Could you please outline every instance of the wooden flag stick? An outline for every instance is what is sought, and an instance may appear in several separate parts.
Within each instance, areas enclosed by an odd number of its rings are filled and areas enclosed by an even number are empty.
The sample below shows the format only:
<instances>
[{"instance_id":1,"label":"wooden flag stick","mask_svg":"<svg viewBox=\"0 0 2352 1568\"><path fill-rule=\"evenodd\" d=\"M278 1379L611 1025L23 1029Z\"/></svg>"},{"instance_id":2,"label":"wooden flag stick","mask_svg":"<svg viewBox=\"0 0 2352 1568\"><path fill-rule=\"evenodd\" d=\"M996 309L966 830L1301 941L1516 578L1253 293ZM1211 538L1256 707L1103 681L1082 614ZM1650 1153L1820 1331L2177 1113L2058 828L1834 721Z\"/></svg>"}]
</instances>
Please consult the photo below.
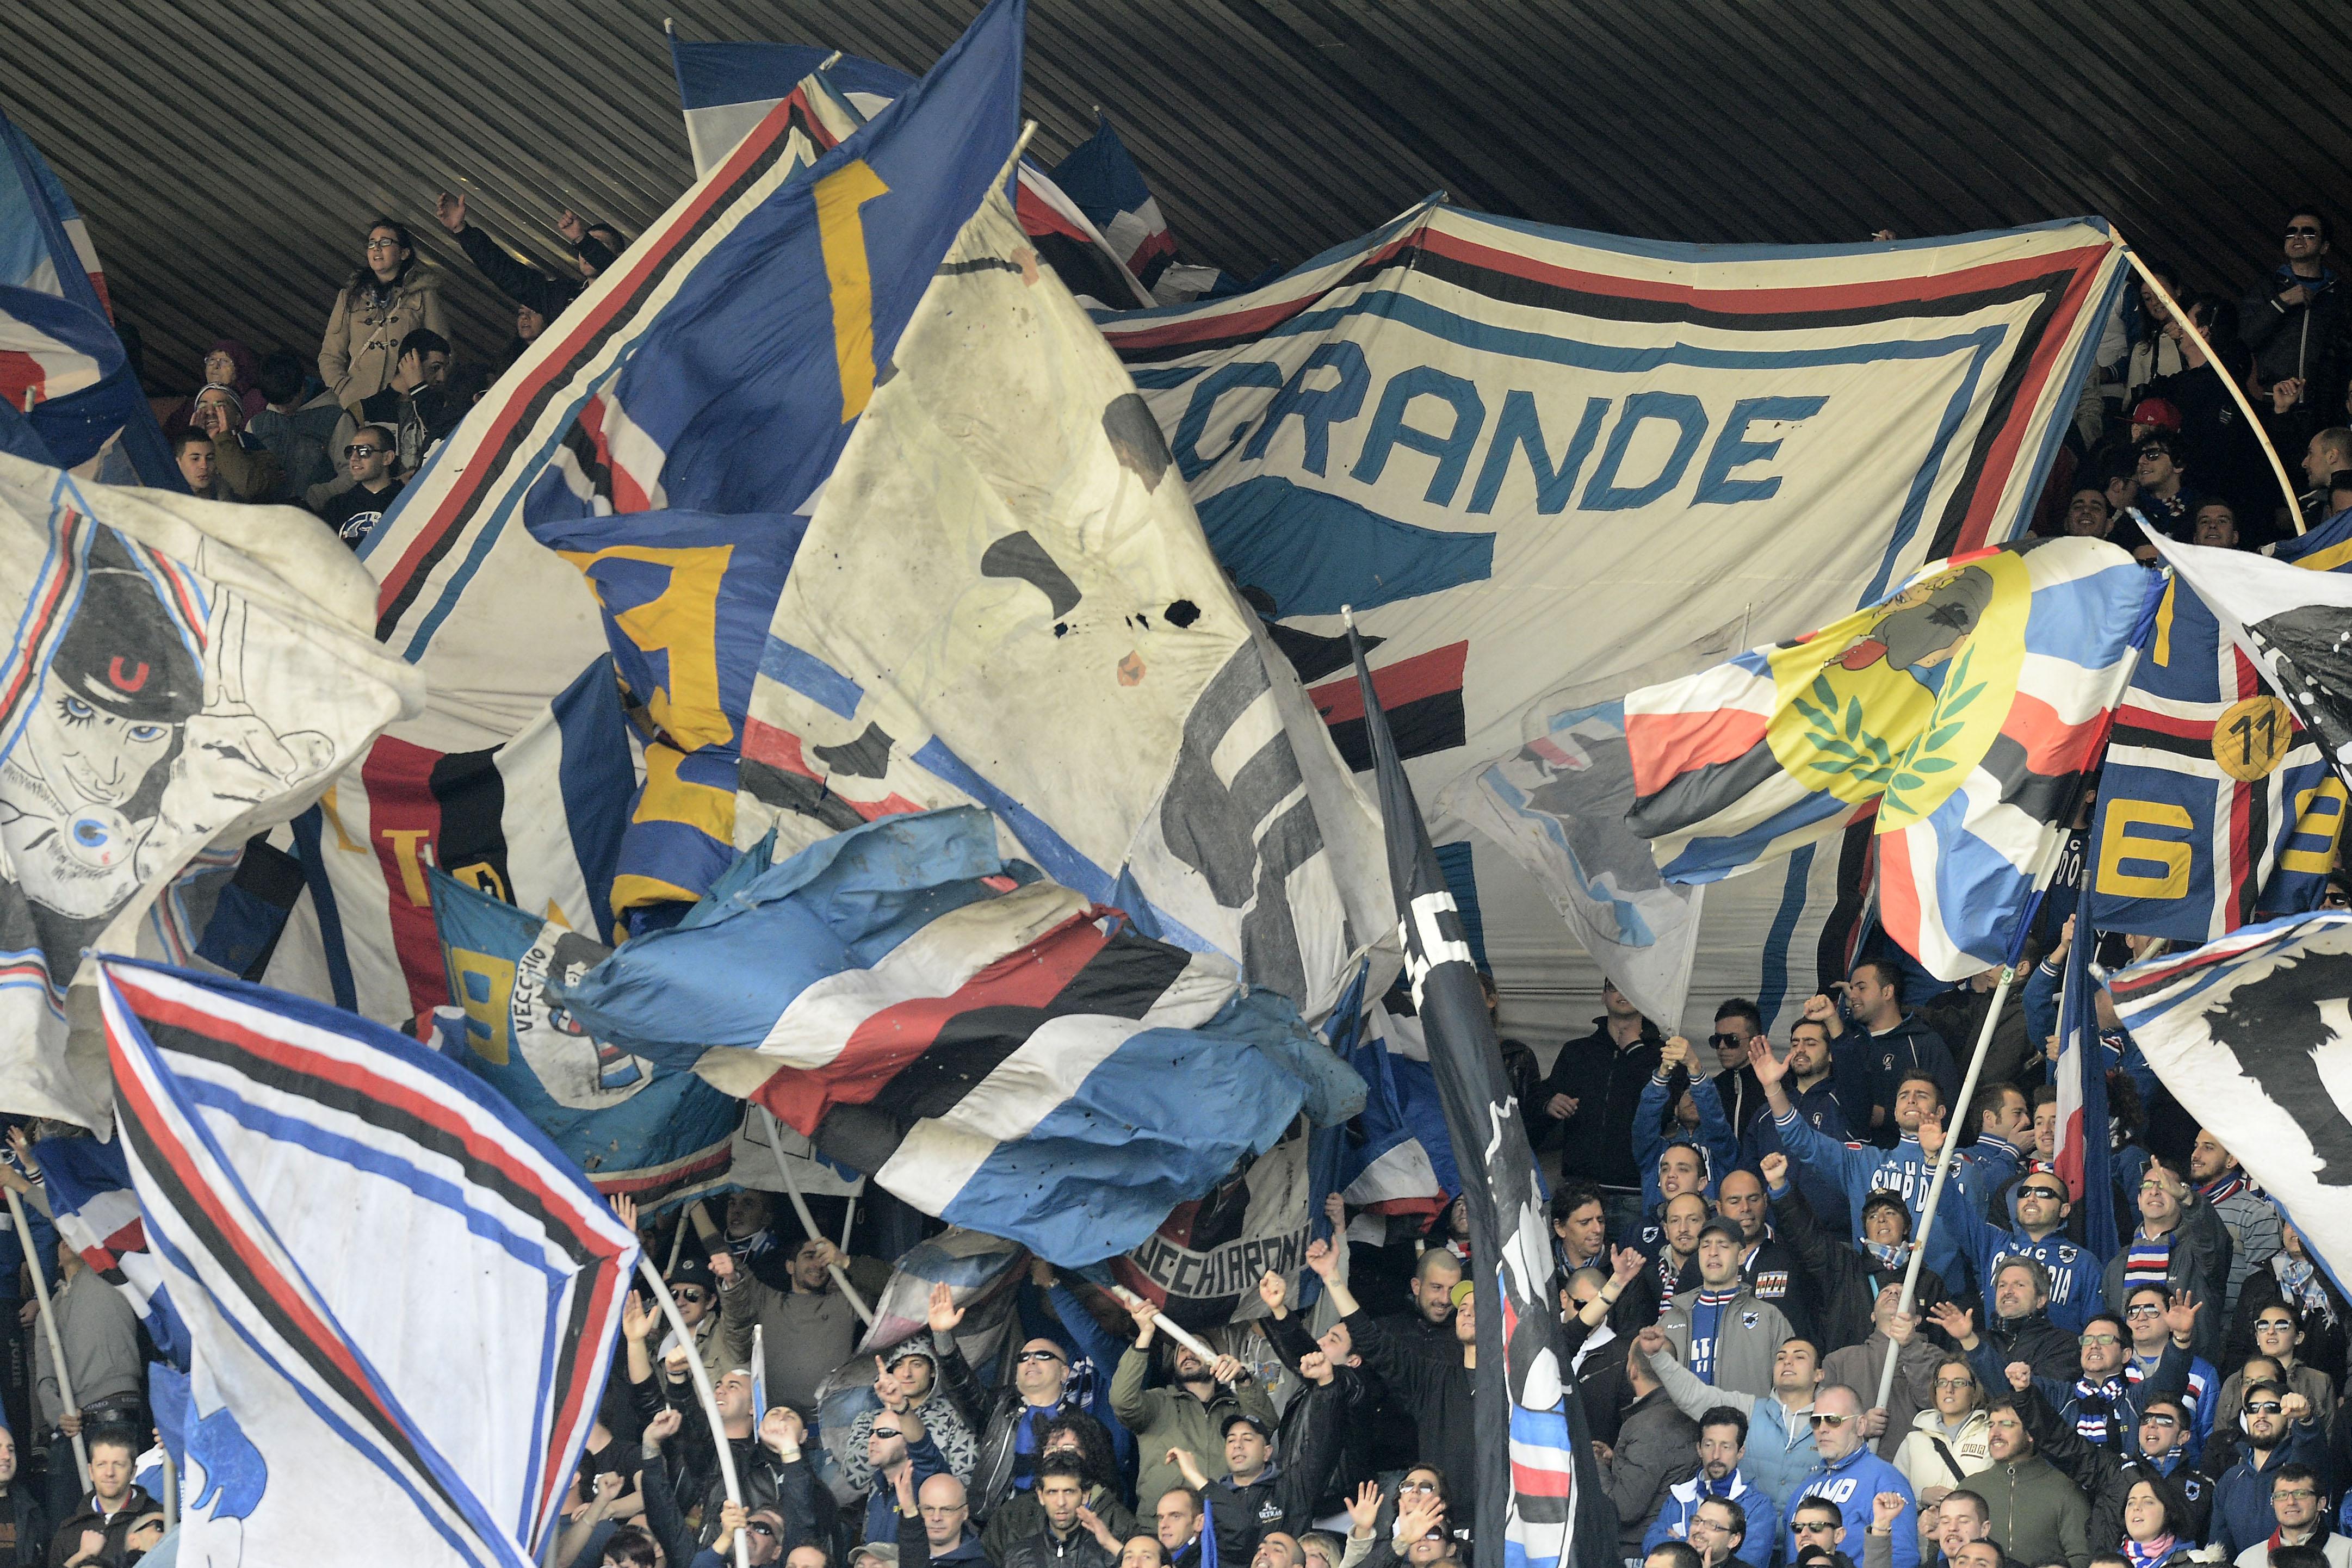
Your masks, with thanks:
<instances>
[{"instance_id":1,"label":"wooden flag stick","mask_svg":"<svg viewBox=\"0 0 2352 1568\"><path fill-rule=\"evenodd\" d=\"M684 1349L688 1371L710 1427L721 1474L725 1500L740 1505L743 1500L730 1445L714 1391L695 1339L660 1273L640 1249L639 1270ZM750 1568L746 1531L736 1531L733 1545L736 1568ZM760 1413L753 1414L755 1434Z\"/></svg>"},{"instance_id":2,"label":"wooden flag stick","mask_svg":"<svg viewBox=\"0 0 2352 1568\"><path fill-rule=\"evenodd\" d=\"M43 1262L36 1248L20 1196L13 1186L4 1189L7 1207L37 1295L38 1306L58 1380L60 1400L67 1412L76 1415L79 1426L79 1406L74 1394L56 1319L54 1301L47 1284ZM71 1439L81 1489L90 1486L85 1436L77 1429Z\"/></svg>"}]
</instances>

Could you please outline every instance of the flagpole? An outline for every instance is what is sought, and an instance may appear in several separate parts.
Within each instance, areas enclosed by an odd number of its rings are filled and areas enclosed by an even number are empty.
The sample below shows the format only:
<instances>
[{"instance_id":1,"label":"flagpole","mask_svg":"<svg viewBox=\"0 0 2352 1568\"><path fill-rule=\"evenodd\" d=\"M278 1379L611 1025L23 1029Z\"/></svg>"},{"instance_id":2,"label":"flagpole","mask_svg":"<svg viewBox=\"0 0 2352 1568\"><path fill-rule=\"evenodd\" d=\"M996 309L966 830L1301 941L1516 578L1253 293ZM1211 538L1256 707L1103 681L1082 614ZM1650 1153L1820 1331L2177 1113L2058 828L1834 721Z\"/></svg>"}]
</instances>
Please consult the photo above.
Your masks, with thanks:
<instances>
[{"instance_id":1,"label":"flagpole","mask_svg":"<svg viewBox=\"0 0 2352 1568\"><path fill-rule=\"evenodd\" d=\"M772 1112L762 1105L759 1109L780 1176L809 1239L822 1241L828 1239L818 1227L805 1201L782 1146L780 1126ZM870 1330L875 1321L873 1312L852 1284L840 1260L828 1265L830 1274L857 1315Z\"/></svg>"},{"instance_id":2,"label":"flagpole","mask_svg":"<svg viewBox=\"0 0 2352 1568\"><path fill-rule=\"evenodd\" d=\"M2245 393L2198 327L2128 244L2124 246L2124 256L2140 277L2145 289L2152 289L2195 343L2248 421L2250 430L2263 449L2287 503L2288 514L2298 536L2306 530L2302 516L2302 503L2290 480L2285 468Z\"/></svg>"},{"instance_id":3,"label":"flagpole","mask_svg":"<svg viewBox=\"0 0 2352 1568\"><path fill-rule=\"evenodd\" d=\"M1220 1358L1218 1354L1198 1338L1163 1314L1157 1321L1156 1327L1175 1343L1201 1357L1204 1363L1213 1364ZM1110 1294L1131 1312L1149 1304L1144 1299L1125 1287L1114 1283L1109 1287Z\"/></svg>"},{"instance_id":4,"label":"flagpole","mask_svg":"<svg viewBox=\"0 0 2352 1568\"><path fill-rule=\"evenodd\" d=\"M662 1277L640 1249L639 1270L685 1351L688 1371L712 1432L727 1502L740 1505L742 1496L730 1445L709 1378L695 1338ZM745 1531L737 1531L733 1542L736 1568L750 1568ZM753 1414L755 1437L760 1413Z\"/></svg>"},{"instance_id":5,"label":"flagpole","mask_svg":"<svg viewBox=\"0 0 2352 1568\"><path fill-rule=\"evenodd\" d=\"M8 1209L37 1291L38 1305L58 1383L61 1404L79 1419L79 1407L74 1395L41 1258L37 1250L19 1193L12 1186L4 1189ZM88 1458L84 1435L77 1429L70 1437L82 1489L89 1486Z\"/></svg>"},{"instance_id":6,"label":"flagpole","mask_svg":"<svg viewBox=\"0 0 2352 1568\"><path fill-rule=\"evenodd\" d=\"M1948 1171L1957 1155L1960 1128L1957 1123L1972 1104L1990 1043L2014 978L2031 925L2059 862L2069 829L2054 821L2045 826L2029 894L1959 1092L1959 1103L1948 1120L1899 1299L1898 1312L1908 1316L1915 1303L1916 1282ZM2082 808L2084 783L2103 757L2115 723L2115 709L2126 691L2152 626L2154 609L2161 600L2162 587L2151 583L2131 641L2119 663L2114 694L2107 704L2096 742L2085 757L2074 796L2061 818L2070 824ZM1885 1408L1891 1393L1901 1346L1890 1343L1874 1408ZM2077 930L2076 941L2090 940L2090 933ZM2080 873L2087 879L2093 873L2087 862Z\"/></svg>"}]
</instances>

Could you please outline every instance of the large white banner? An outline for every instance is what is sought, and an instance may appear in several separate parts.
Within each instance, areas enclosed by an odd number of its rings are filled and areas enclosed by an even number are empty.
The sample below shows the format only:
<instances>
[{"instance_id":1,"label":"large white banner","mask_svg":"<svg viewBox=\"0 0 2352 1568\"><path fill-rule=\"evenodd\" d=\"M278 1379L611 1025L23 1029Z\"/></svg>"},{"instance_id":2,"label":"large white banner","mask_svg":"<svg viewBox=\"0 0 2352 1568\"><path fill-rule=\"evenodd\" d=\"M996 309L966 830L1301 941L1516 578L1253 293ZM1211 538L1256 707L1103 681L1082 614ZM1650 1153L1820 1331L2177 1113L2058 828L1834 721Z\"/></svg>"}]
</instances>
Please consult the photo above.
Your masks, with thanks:
<instances>
[{"instance_id":1,"label":"large white banner","mask_svg":"<svg viewBox=\"0 0 2352 1568\"><path fill-rule=\"evenodd\" d=\"M1097 318L1161 423L1219 560L1266 615L1350 760L1363 767L1360 713L1339 635L1343 605L1374 639L1374 676L1421 797L1433 805L1446 785L1521 748L1524 719L1560 689L1692 673L1730 651L1801 633L1853 611L1924 562L2021 532L2125 267L2119 246L2095 219L1920 242L1808 248L1656 245L1491 218L1433 203L1257 291L1183 308ZM1431 821L1440 842L1465 837L1466 825L1441 811Z\"/></svg>"}]
</instances>

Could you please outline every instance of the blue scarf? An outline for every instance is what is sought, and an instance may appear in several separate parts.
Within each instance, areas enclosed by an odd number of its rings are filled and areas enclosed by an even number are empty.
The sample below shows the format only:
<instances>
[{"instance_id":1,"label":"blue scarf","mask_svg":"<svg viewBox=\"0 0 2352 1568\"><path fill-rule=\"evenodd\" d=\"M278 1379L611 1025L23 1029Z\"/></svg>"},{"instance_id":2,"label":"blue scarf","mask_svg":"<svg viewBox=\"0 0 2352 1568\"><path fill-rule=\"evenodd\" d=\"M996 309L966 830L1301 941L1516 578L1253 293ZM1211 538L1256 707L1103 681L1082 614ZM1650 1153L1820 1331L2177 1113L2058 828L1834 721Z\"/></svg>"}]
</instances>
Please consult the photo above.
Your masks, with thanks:
<instances>
[{"instance_id":1,"label":"blue scarf","mask_svg":"<svg viewBox=\"0 0 2352 1568\"><path fill-rule=\"evenodd\" d=\"M2078 1380L2074 1386L2076 1406L2075 1427L2079 1434L2088 1441L2102 1445L2108 1444L2110 1434L2110 1415L2116 1403L2125 1397L2127 1384L2121 1376L2113 1376L2096 1384L2087 1378Z\"/></svg>"},{"instance_id":2,"label":"blue scarf","mask_svg":"<svg viewBox=\"0 0 2352 1568\"><path fill-rule=\"evenodd\" d=\"M1690 1316L1690 1340L1689 1370L1704 1383L1713 1384L1719 1333L1724 1310L1738 1297L1737 1287L1715 1293L1703 1288L1697 1293Z\"/></svg>"}]
</instances>

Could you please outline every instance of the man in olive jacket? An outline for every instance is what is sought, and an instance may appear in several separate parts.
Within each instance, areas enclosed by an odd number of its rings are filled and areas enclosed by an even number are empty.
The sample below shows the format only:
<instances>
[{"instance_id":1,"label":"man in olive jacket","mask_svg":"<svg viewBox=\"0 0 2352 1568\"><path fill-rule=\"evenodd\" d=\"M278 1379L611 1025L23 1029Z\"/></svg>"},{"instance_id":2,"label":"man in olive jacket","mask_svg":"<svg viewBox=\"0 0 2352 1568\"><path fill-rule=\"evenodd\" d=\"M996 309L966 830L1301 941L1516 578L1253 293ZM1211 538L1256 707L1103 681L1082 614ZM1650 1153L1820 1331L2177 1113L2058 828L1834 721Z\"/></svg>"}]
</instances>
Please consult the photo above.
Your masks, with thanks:
<instances>
[{"instance_id":1,"label":"man in olive jacket","mask_svg":"<svg viewBox=\"0 0 2352 1568\"><path fill-rule=\"evenodd\" d=\"M1112 1412L1136 1438L1139 1461L1136 1495L1145 1507L1152 1507L1166 1491L1187 1484L1177 1467L1165 1461L1170 1449L1192 1452L1212 1481L1225 1473L1223 1426L1230 1415L1248 1414L1271 1430L1277 1420L1269 1396L1234 1357L1224 1355L1207 1364L1192 1351L1171 1341L1165 1345L1172 1381L1164 1387L1145 1387L1151 1364L1158 1311L1147 1301L1132 1310L1139 1337L1121 1355L1109 1387Z\"/></svg>"},{"instance_id":2,"label":"man in olive jacket","mask_svg":"<svg viewBox=\"0 0 2352 1568\"><path fill-rule=\"evenodd\" d=\"M2087 1568L2091 1557L2088 1500L2074 1481L2040 1455L2020 1408L2020 1396L2005 1391L1990 1401L1989 1450L1992 1468L1969 1477L1968 1490L1986 1500L1991 1533L2011 1558L2028 1563L2068 1563L2072 1568Z\"/></svg>"}]
</instances>

